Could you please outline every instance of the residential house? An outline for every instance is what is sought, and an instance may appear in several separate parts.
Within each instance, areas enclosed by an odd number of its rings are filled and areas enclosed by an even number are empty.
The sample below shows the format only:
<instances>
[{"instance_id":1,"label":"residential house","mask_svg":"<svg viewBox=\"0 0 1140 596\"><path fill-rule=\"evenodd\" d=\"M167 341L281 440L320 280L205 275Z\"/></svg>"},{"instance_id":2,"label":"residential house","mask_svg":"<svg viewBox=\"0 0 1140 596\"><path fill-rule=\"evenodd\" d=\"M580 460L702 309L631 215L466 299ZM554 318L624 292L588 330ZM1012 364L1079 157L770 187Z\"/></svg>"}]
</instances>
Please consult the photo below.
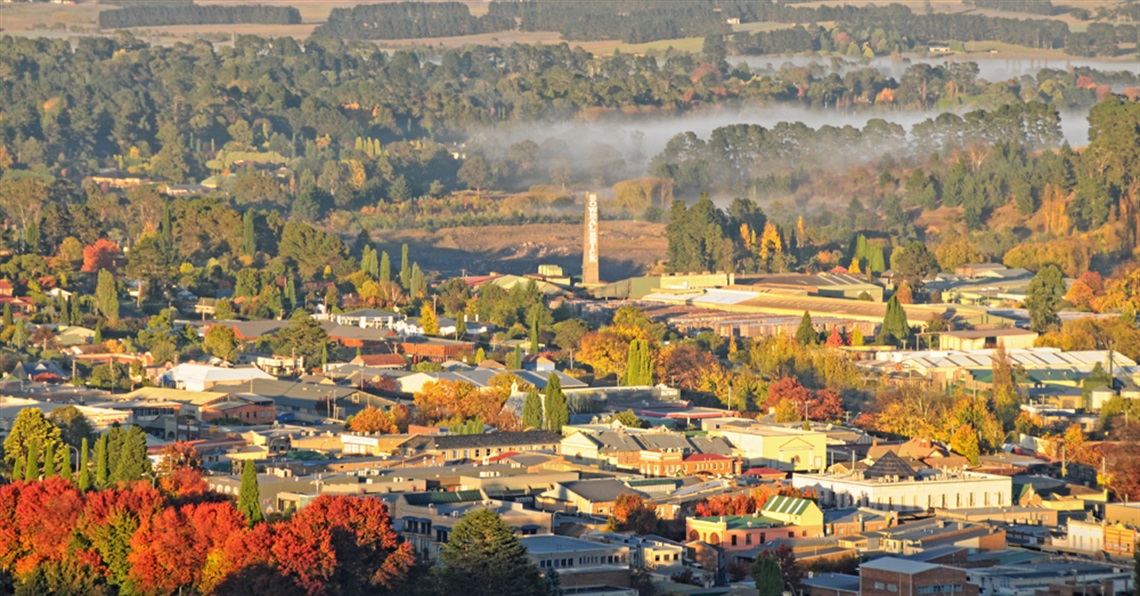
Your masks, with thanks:
<instances>
[{"instance_id":1,"label":"residential house","mask_svg":"<svg viewBox=\"0 0 1140 596\"><path fill-rule=\"evenodd\" d=\"M783 523L790 526L796 526L807 531L807 536L818 536L823 535L824 523L824 516L822 511L814 502L809 499L779 495L769 497L760 510L760 515Z\"/></svg>"},{"instance_id":2,"label":"residential house","mask_svg":"<svg viewBox=\"0 0 1140 596\"><path fill-rule=\"evenodd\" d=\"M213 391L225 391L267 398L273 401L278 411L291 413L298 417L316 420L328 418L342 420L369 405L383 409L388 409L396 405L394 401L353 388L329 384L319 384L285 380L256 378L245 381L213 384Z\"/></svg>"},{"instance_id":3,"label":"residential house","mask_svg":"<svg viewBox=\"0 0 1140 596\"><path fill-rule=\"evenodd\" d=\"M402 355L393 353L378 353L376 354L364 354L358 355L351 360L349 364L371 368L386 369L404 369L408 366L405 359Z\"/></svg>"}]
</instances>

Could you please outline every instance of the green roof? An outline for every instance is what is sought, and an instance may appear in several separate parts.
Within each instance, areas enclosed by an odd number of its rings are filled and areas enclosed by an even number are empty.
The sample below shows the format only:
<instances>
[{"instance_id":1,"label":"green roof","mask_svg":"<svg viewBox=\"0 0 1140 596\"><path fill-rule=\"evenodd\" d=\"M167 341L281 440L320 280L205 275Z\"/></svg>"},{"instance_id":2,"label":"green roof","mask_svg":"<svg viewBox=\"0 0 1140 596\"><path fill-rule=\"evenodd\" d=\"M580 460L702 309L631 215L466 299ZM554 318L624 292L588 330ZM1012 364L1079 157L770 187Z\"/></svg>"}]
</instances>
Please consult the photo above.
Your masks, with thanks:
<instances>
[{"instance_id":1,"label":"green roof","mask_svg":"<svg viewBox=\"0 0 1140 596\"><path fill-rule=\"evenodd\" d=\"M1069 369L1034 369L1027 371L1025 375L1017 374L1016 381L1020 383L1076 382L1084 379L1090 373ZM975 381L983 383L993 383L993 370L988 369L972 369L968 371L971 376Z\"/></svg>"},{"instance_id":2,"label":"green roof","mask_svg":"<svg viewBox=\"0 0 1140 596\"><path fill-rule=\"evenodd\" d=\"M783 527L786 525L781 521L759 515L730 515L726 516L716 516L695 518L700 521L712 523L716 523L721 522L725 523L727 530L736 530L754 528L764 528Z\"/></svg>"},{"instance_id":3,"label":"green roof","mask_svg":"<svg viewBox=\"0 0 1140 596\"><path fill-rule=\"evenodd\" d=\"M410 505L422 506L444 504L478 501L483 499L482 491L477 490L443 491L416 493L406 493L404 496L406 502Z\"/></svg>"},{"instance_id":4,"label":"green roof","mask_svg":"<svg viewBox=\"0 0 1140 596\"><path fill-rule=\"evenodd\" d=\"M762 512L769 513L767 512L794 515L802 515L813 504L810 500L802 498L786 496L775 496L768 499L765 504L761 509Z\"/></svg>"}]
</instances>

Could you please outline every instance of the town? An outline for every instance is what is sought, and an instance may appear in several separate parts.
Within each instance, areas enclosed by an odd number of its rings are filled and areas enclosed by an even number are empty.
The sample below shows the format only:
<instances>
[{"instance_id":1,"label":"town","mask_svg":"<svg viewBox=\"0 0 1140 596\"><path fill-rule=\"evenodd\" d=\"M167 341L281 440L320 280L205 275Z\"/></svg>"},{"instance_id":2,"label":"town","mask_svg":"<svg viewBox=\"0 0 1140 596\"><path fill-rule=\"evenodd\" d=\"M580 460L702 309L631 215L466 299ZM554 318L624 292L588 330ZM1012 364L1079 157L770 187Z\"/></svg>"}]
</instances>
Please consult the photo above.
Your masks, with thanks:
<instances>
[{"instance_id":1,"label":"town","mask_svg":"<svg viewBox=\"0 0 1140 596\"><path fill-rule=\"evenodd\" d=\"M288 596L1134 596L1140 593L1140 6L1138 0L612 0L273 0L3 0L0 20L0 594Z\"/></svg>"},{"instance_id":2,"label":"town","mask_svg":"<svg viewBox=\"0 0 1140 596\"><path fill-rule=\"evenodd\" d=\"M971 594L1115 594L1134 590L1133 568L1140 513L1140 450L1135 434L1140 401L1140 365L1115 349L1046 348L1031 323L1041 313L1002 305L1032 302L1041 275L997 264L971 264L920 281L954 302L901 305L891 274L785 273L745 277L723 273L668 274L600 283L596 198L589 197L581 279L548 264L532 275L480 275L436 281L418 316L374 308L344 309L335 294L287 319L234 320L249 298L176 296L178 306L153 316L139 334L202 345L198 359L156 360L156 350L131 350L58 312L64 323L28 324L38 300L0 281L14 339L72 363L70 372L49 359L22 360L5 377L0 416L14 479L69 478L88 489L114 486L116 481L152 478L175 491L207 490L234 498L251 521L294 515L325 495L365 497L385 505L393 528L419 565L436 563L451 535L472 512L493 511L525 547L526 557L568 594L747 593L747 582L773 581L794 594L966 593ZM412 280L407 264L391 274L388 256L365 252L361 274ZM1088 314L1059 310L1047 314L1072 325ZM48 304L67 304L71 295L46 293Z\"/></svg>"}]
</instances>

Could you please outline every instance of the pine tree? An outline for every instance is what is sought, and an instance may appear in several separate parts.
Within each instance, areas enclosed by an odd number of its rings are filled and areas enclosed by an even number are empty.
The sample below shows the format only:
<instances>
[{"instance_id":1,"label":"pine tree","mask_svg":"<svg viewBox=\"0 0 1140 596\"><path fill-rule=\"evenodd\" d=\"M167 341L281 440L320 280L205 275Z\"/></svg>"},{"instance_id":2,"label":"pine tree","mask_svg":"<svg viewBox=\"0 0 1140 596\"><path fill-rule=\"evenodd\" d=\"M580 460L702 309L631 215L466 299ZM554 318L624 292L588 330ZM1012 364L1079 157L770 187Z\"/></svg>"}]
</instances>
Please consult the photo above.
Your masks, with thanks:
<instances>
[{"instance_id":1,"label":"pine tree","mask_svg":"<svg viewBox=\"0 0 1140 596\"><path fill-rule=\"evenodd\" d=\"M543 419L542 404L539 395L537 391L532 390L527 393L523 409L523 425L527 428L543 428Z\"/></svg>"},{"instance_id":2,"label":"pine tree","mask_svg":"<svg viewBox=\"0 0 1140 596\"><path fill-rule=\"evenodd\" d=\"M79 490L85 492L91 489L91 480L89 468L88 451L88 440L85 436L82 440L80 455L78 486Z\"/></svg>"},{"instance_id":3,"label":"pine tree","mask_svg":"<svg viewBox=\"0 0 1140 596\"><path fill-rule=\"evenodd\" d=\"M40 454L40 445L38 440L34 440L29 446L24 473L24 480L30 482L38 480L40 476L39 458Z\"/></svg>"},{"instance_id":4,"label":"pine tree","mask_svg":"<svg viewBox=\"0 0 1140 596\"><path fill-rule=\"evenodd\" d=\"M43 468L43 476L45 479L56 475L56 467L54 447L54 443L48 443L44 449Z\"/></svg>"},{"instance_id":5,"label":"pine tree","mask_svg":"<svg viewBox=\"0 0 1140 596\"><path fill-rule=\"evenodd\" d=\"M544 409L547 429L556 432L561 432L562 427L569 422L569 411L566 397L562 390L559 377L555 373L551 373L545 391Z\"/></svg>"},{"instance_id":6,"label":"pine tree","mask_svg":"<svg viewBox=\"0 0 1140 596\"><path fill-rule=\"evenodd\" d=\"M527 557L525 548L512 530L493 509L475 509L457 522L439 554L440 565L432 571L437 577L441 593L458 593L469 596L548 596L548 588L537 567Z\"/></svg>"},{"instance_id":7,"label":"pine tree","mask_svg":"<svg viewBox=\"0 0 1140 596\"><path fill-rule=\"evenodd\" d=\"M95 476L95 488L100 489L106 488L109 484L108 436L105 434L99 437L96 441L95 448L95 463L96 467Z\"/></svg>"},{"instance_id":8,"label":"pine tree","mask_svg":"<svg viewBox=\"0 0 1140 596\"><path fill-rule=\"evenodd\" d=\"M147 454L146 437L145 433L140 427L132 426L123 434L121 446L118 450L117 456L109 449L109 460L116 462L110 480L114 484L144 479L151 473L151 465Z\"/></svg>"},{"instance_id":9,"label":"pine tree","mask_svg":"<svg viewBox=\"0 0 1140 596\"><path fill-rule=\"evenodd\" d=\"M801 322L796 334L796 340L802 345L811 345L816 343L818 339L818 334L815 329L809 312L805 310Z\"/></svg>"},{"instance_id":10,"label":"pine tree","mask_svg":"<svg viewBox=\"0 0 1140 596\"><path fill-rule=\"evenodd\" d=\"M260 499L259 488L255 465L251 460L245 460L243 464L242 480L239 491L239 495L237 508L247 518L247 523L251 526L263 520L263 514L260 505Z\"/></svg>"},{"instance_id":11,"label":"pine tree","mask_svg":"<svg viewBox=\"0 0 1140 596\"><path fill-rule=\"evenodd\" d=\"M386 283L391 281L391 265L390 258L387 252L385 251L380 254L379 272L379 276L378 278L381 283Z\"/></svg>"},{"instance_id":12,"label":"pine tree","mask_svg":"<svg viewBox=\"0 0 1140 596\"><path fill-rule=\"evenodd\" d=\"M784 584L782 572L778 561L773 556L761 556L756 558L751 570L759 596L781 596L784 592Z\"/></svg>"},{"instance_id":13,"label":"pine tree","mask_svg":"<svg viewBox=\"0 0 1140 596\"><path fill-rule=\"evenodd\" d=\"M402 245L401 254L401 262L399 276L401 286L410 294L412 290L411 283L411 272L409 258L409 249L406 243Z\"/></svg>"},{"instance_id":14,"label":"pine tree","mask_svg":"<svg viewBox=\"0 0 1140 596\"><path fill-rule=\"evenodd\" d=\"M1056 265L1050 264L1039 270L1029 284L1025 301L1025 305L1029 312L1031 329L1040 333L1051 330L1060 324L1057 313L1065 289L1062 272Z\"/></svg>"},{"instance_id":15,"label":"pine tree","mask_svg":"<svg viewBox=\"0 0 1140 596\"><path fill-rule=\"evenodd\" d=\"M896 294L887 303L885 316L881 325L877 341L881 344L900 344L905 345L910 333L906 314Z\"/></svg>"}]
</instances>

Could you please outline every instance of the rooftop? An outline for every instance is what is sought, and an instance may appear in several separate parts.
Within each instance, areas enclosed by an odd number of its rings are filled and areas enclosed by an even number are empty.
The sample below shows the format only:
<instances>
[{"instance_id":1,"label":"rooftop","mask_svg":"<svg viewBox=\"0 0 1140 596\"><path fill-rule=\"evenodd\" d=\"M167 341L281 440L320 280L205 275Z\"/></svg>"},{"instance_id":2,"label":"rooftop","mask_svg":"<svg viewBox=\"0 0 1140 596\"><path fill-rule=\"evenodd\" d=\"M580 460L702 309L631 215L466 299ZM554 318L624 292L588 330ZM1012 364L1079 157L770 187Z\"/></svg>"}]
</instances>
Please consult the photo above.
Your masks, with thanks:
<instances>
[{"instance_id":1,"label":"rooftop","mask_svg":"<svg viewBox=\"0 0 1140 596\"><path fill-rule=\"evenodd\" d=\"M783 522L760 515L728 515L724 516L698 517L691 518L702 522L711 523L724 523L727 530L736 530L756 528L765 528L782 527L786 525Z\"/></svg>"},{"instance_id":2,"label":"rooftop","mask_svg":"<svg viewBox=\"0 0 1140 596\"><path fill-rule=\"evenodd\" d=\"M886 571L905 574L912 575L938 569L937 565L894 557L882 557L868 562L862 563L861 568Z\"/></svg>"},{"instance_id":3,"label":"rooftop","mask_svg":"<svg viewBox=\"0 0 1140 596\"><path fill-rule=\"evenodd\" d=\"M611 545L568 536L556 535L536 535L522 537L521 540L529 553L538 554L600 549L625 548L618 545Z\"/></svg>"}]
</instances>

